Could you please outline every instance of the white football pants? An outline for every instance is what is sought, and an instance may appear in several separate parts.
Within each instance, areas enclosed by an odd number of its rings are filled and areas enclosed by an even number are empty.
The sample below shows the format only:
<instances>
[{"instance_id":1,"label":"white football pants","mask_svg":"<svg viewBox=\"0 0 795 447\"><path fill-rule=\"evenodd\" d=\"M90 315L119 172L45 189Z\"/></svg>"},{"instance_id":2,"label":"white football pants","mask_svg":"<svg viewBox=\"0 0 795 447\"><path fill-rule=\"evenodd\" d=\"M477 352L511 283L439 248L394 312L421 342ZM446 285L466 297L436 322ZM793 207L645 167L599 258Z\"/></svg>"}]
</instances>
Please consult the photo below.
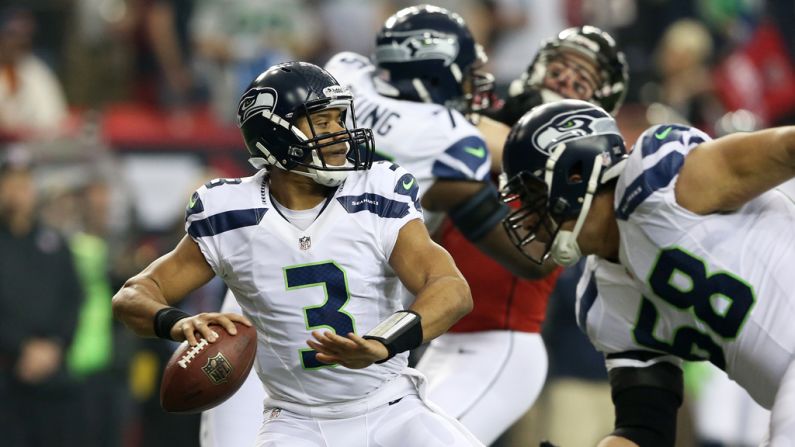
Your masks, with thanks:
<instances>
[{"instance_id":1,"label":"white football pants","mask_svg":"<svg viewBox=\"0 0 795 447\"><path fill-rule=\"evenodd\" d=\"M406 381L407 392L396 396L397 402L378 406L365 413L343 418L316 418L284 408L268 408L263 412L263 402L268 397L256 373L253 369L237 393L224 403L202 414L200 443L202 447L237 447L246 446L271 447L275 446L316 447L400 447L420 446L457 447L483 446L460 423L420 397L425 393L426 384L424 378L415 377L418 387ZM228 293L222 308L223 312L241 312L232 294ZM329 412L337 413L332 407Z\"/></svg>"},{"instance_id":2,"label":"white football pants","mask_svg":"<svg viewBox=\"0 0 795 447\"><path fill-rule=\"evenodd\" d=\"M764 446L777 447L795 447L795 360L789 366L783 377L782 381L779 387L771 413L769 440Z\"/></svg>"},{"instance_id":3,"label":"white football pants","mask_svg":"<svg viewBox=\"0 0 795 447\"><path fill-rule=\"evenodd\" d=\"M540 334L509 331L485 331L468 333L446 333L432 341L416 367L428 378L428 399L451 416L456 418L482 442L487 445L492 443L530 408L537 398L545 382L548 364L546 351Z\"/></svg>"},{"instance_id":4,"label":"white football pants","mask_svg":"<svg viewBox=\"0 0 795 447\"><path fill-rule=\"evenodd\" d=\"M256 447L403 447L460 447L481 446L472 436L465 433L464 428L451 419L443 416L430 409L417 395L410 395L391 405L388 404L363 415L341 419L322 419L309 417L281 409L264 424L257 439Z\"/></svg>"}]
</instances>

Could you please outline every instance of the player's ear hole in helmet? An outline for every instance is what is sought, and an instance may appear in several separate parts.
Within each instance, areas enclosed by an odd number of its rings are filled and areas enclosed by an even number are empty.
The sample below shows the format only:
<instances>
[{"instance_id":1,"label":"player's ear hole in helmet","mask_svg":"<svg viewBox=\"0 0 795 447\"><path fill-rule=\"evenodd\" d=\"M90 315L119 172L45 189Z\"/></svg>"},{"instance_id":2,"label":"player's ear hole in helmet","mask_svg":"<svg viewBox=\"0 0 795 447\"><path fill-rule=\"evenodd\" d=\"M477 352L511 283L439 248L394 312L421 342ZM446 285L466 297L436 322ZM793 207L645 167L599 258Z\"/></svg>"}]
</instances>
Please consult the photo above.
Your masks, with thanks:
<instances>
[{"instance_id":1,"label":"player's ear hole in helmet","mask_svg":"<svg viewBox=\"0 0 795 447\"><path fill-rule=\"evenodd\" d=\"M482 69L488 59L481 46L476 42L462 17L446 9L430 5L419 5L402 9L388 19L376 36L376 47L373 59L384 79L376 78L376 84L381 94L419 102L436 103L466 113L486 108L494 86L494 77Z\"/></svg>"},{"instance_id":2,"label":"player's ear hole in helmet","mask_svg":"<svg viewBox=\"0 0 795 447\"><path fill-rule=\"evenodd\" d=\"M248 87L240 100L238 108L238 121L251 162L257 168L272 166L310 177L316 182L325 186L336 186L342 183L350 171L370 169L375 148L371 129L356 127L352 93L349 89L342 87L330 73L315 65L303 62L289 62L273 66L261 73ZM323 154L341 147L346 149L344 164L330 164ZM309 130L308 134L300 129L302 122Z\"/></svg>"},{"instance_id":3,"label":"player's ear hole in helmet","mask_svg":"<svg viewBox=\"0 0 795 447\"><path fill-rule=\"evenodd\" d=\"M588 102L577 100L565 100L537 107L523 116L512 129L506 141L503 157L502 198L506 203L519 202L519 207L506 218L503 223L515 246L530 259L542 264L550 255L559 263L575 262L579 255L576 239L588 213L593 197L598 190L612 184L621 172L627 157L625 145L614 120L605 110ZM561 230L561 223L576 220L572 230Z\"/></svg>"}]
</instances>

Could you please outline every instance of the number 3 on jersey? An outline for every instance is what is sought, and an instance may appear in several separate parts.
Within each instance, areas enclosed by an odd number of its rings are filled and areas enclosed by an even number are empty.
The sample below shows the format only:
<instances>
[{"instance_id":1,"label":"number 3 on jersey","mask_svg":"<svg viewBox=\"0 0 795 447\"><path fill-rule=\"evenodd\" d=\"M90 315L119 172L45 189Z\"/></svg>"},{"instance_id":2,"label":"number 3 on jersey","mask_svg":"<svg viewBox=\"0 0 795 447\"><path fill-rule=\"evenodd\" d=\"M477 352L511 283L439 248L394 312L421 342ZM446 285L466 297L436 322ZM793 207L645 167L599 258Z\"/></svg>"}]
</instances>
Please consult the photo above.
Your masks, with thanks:
<instances>
[{"instance_id":1,"label":"number 3 on jersey","mask_svg":"<svg viewBox=\"0 0 795 447\"><path fill-rule=\"evenodd\" d=\"M303 308L307 330L311 331L316 329L327 328L342 336L355 331L354 317L342 309L350 298L346 273L339 265L332 261L323 261L318 263L289 266L283 269L287 291L310 287L322 287L325 297L324 303L316 306L308 306ZM324 363L316 359L317 351L307 348L298 350L303 368L308 369L322 368L336 365Z\"/></svg>"}]
</instances>

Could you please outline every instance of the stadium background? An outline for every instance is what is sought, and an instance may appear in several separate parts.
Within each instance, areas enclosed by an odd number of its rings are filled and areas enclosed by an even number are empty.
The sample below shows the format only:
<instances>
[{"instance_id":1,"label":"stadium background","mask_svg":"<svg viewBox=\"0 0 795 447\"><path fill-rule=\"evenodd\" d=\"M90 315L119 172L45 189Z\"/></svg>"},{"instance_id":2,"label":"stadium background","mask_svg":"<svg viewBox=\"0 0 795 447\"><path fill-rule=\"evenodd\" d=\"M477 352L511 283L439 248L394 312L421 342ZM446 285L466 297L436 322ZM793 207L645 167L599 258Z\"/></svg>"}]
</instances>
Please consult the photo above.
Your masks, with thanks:
<instances>
[{"instance_id":1,"label":"stadium background","mask_svg":"<svg viewBox=\"0 0 795 447\"><path fill-rule=\"evenodd\" d=\"M384 0L2 0L0 12L0 157L23 148L34 156L40 216L71 239L72 250L86 265L80 272L85 294L75 339L65 356L71 380L82 389L85 429L93 432L90 446L120 446L197 445L198 418L163 414L157 404L158 373L174 345L135 338L111 320L109 299L120 283L174 245L182 234L182 213L191 191L210 178L247 176L246 154L234 123L237 99L250 78L270 64L295 58L321 64L342 49L371 54L374 33L391 13L414 2ZM787 0L442 0L434 3L462 14L479 41L484 44L501 93L528 66L540 41L569 26L592 24L610 31L626 54L630 68L630 91L618 120L629 142L649 125L662 122L689 122L713 135L795 122L795 5ZM550 382L572 380L584 386L605 384L603 367L573 325L570 290L558 290L545 329L551 356ZM577 430L578 421L556 400L577 398L575 394L546 393L527 417L497 443L501 446L535 445L555 425ZM695 368L690 375L690 400L682 414L679 445L718 445L698 420L703 400L705 371ZM224 286L215 280L186 300L185 307L192 311L217 309ZM610 406L588 410L609 432ZM752 437L759 427L743 418L750 427L733 428ZM729 414L749 411L727 402L721 408ZM31 272L30 281L39 281L38 272ZM0 296L0 304L13 298Z\"/></svg>"}]
</instances>

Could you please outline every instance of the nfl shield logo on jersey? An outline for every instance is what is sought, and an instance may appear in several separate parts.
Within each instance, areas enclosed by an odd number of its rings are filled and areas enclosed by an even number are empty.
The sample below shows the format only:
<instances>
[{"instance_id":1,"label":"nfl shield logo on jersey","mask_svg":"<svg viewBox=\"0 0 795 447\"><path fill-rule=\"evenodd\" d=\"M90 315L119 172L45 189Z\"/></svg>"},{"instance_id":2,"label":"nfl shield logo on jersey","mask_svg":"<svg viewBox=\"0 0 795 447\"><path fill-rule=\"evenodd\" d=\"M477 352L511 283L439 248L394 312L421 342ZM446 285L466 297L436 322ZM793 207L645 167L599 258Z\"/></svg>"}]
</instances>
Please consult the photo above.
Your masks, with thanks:
<instances>
[{"instance_id":1,"label":"nfl shield logo on jersey","mask_svg":"<svg viewBox=\"0 0 795 447\"><path fill-rule=\"evenodd\" d=\"M279 408L274 408L269 412L268 416L268 420L272 420L277 418L279 417L281 413L281 409Z\"/></svg>"},{"instance_id":2,"label":"nfl shield logo on jersey","mask_svg":"<svg viewBox=\"0 0 795 447\"><path fill-rule=\"evenodd\" d=\"M304 236L300 238L299 239L299 246L301 250L308 250L311 246L311 238L308 236Z\"/></svg>"},{"instance_id":3,"label":"nfl shield logo on jersey","mask_svg":"<svg viewBox=\"0 0 795 447\"><path fill-rule=\"evenodd\" d=\"M233 367L220 351L216 356L209 358L206 365L202 367L202 371L209 377L213 384L217 384L225 382Z\"/></svg>"}]
</instances>

